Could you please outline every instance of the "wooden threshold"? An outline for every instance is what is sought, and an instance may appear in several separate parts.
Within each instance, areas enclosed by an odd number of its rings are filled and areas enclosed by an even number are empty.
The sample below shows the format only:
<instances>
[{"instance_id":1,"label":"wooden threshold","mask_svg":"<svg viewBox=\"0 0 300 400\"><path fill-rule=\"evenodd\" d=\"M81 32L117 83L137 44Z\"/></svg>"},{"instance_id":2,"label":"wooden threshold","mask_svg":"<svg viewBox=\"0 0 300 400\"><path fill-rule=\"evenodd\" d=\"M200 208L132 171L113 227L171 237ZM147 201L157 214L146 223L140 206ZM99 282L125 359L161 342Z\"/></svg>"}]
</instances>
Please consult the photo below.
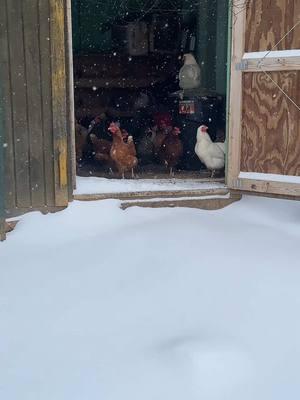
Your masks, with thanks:
<instances>
[{"instance_id":1,"label":"wooden threshold","mask_svg":"<svg viewBox=\"0 0 300 400\"><path fill-rule=\"evenodd\" d=\"M163 191L141 191L129 192L89 194L80 194L74 195L74 200L85 201L92 201L112 199L123 200L141 200L145 199L166 198L174 198L191 197L212 196L216 195L223 196L228 194L229 192L227 188L212 188L210 189L188 190L181 190L171 191L167 190Z\"/></svg>"},{"instance_id":2,"label":"wooden threshold","mask_svg":"<svg viewBox=\"0 0 300 400\"><path fill-rule=\"evenodd\" d=\"M277 193L277 194L265 192L259 192L251 190L243 190L231 189L230 191L232 194L241 196L243 195L260 197L271 198L286 200L289 200L300 201L300 197L299 195L289 194L283 194Z\"/></svg>"},{"instance_id":3,"label":"wooden threshold","mask_svg":"<svg viewBox=\"0 0 300 400\"><path fill-rule=\"evenodd\" d=\"M229 192L228 188L210 188L212 189L189 190L165 191L132 192L112 193L87 194L75 195L73 199L81 201L92 201L112 199L122 200L120 207L125 210L131 207L157 208L174 207L196 208L206 210L214 210L221 209L241 199L241 195L236 193Z\"/></svg>"}]
</instances>

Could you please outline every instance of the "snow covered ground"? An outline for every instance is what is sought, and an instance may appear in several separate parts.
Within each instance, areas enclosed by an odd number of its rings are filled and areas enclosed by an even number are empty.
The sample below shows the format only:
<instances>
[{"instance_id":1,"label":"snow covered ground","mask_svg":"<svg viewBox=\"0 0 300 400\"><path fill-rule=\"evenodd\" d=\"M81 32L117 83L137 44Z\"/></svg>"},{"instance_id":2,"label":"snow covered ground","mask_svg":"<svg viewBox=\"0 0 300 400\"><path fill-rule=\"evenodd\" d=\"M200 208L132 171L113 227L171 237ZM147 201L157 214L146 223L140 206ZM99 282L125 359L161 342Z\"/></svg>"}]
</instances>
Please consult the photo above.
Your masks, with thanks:
<instances>
[{"instance_id":1,"label":"snow covered ground","mask_svg":"<svg viewBox=\"0 0 300 400\"><path fill-rule=\"evenodd\" d=\"M137 209L120 210L118 201L88 202L75 202L66 210L58 214L45 216L35 213L23 217L17 228L0 247L0 397L4 400L211 400L291 400L300 398L300 265L299 258L300 228L299 202L252 198L246 198L223 210L210 212L190 209Z\"/></svg>"},{"instance_id":2,"label":"snow covered ground","mask_svg":"<svg viewBox=\"0 0 300 400\"><path fill-rule=\"evenodd\" d=\"M166 191L193 190L208 189L225 188L225 185L221 183L207 182L202 182L199 180L167 179L144 179L130 180L110 179L94 177L77 177L77 188L74 194L87 194L110 193L132 192L137 191L141 192L144 191Z\"/></svg>"}]
</instances>

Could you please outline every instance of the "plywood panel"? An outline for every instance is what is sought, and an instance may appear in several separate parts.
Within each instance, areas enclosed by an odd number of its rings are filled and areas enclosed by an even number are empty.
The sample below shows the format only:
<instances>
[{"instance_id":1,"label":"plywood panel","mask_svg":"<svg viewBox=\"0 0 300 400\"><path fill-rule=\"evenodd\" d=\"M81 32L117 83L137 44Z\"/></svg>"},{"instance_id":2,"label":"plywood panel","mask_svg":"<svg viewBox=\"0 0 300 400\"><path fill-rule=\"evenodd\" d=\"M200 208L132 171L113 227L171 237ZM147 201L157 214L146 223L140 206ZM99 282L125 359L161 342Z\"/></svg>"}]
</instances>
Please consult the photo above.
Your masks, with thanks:
<instances>
[{"instance_id":1,"label":"plywood panel","mask_svg":"<svg viewBox=\"0 0 300 400\"><path fill-rule=\"evenodd\" d=\"M300 134L299 111L289 100L263 72L258 73L245 73L243 77L243 94L241 164L241 171L250 172L270 173L288 175L300 175ZM274 72L270 73L272 78L296 103L300 104L300 71L285 71L283 72Z\"/></svg>"},{"instance_id":2,"label":"plywood panel","mask_svg":"<svg viewBox=\"0 0 300 400\"><path fill-rule=\"evenodd\" d=\"M248 0L245 45L245 51L249 52L269 50L276 44L292 29L295 24L300 21L300 0ZM276 46L276 50L281 50L300 49L300 23L291 33L287 35L283 41Z\"/></svg>"}]
</instances>

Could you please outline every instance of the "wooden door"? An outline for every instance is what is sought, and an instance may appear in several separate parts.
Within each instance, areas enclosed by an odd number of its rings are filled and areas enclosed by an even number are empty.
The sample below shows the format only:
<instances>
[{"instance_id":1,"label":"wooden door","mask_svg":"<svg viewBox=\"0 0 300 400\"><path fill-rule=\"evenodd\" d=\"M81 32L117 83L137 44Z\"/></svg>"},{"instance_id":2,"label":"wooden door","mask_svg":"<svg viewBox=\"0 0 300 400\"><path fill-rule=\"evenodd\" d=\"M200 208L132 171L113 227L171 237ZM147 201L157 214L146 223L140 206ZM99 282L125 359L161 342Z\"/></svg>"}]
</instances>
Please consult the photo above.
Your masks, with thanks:
<instances>
[{"instance_id":1,"label":"wooden door","mask_svg":"<svg viewBox=\"0 0 300 400\"><path fill-rule=\"evenodd\" d=\"M232 11L232 54L229 123L229 143L227 185L232 189L286 195L300 196L300 0L234 0Z\"/></svg>"},{"instance_id":2,"label":"wooden door","mask_svg":"<svg viewBox=\"0 0 300 400\"><path fill-rule=\"evenodd\" d=\"M3 95L1 99L4 111L5 153L5 201L8 215L25 212L32 209L45 210L66 207L70 198L71 176L69 160L70 156L69 147L71 126L69 122L71 112L68 75L67 35L66 22L68 18L66 11L66 0L0 0L0 63L1 67L0 74Z\"/></svg>"}]
</instances>

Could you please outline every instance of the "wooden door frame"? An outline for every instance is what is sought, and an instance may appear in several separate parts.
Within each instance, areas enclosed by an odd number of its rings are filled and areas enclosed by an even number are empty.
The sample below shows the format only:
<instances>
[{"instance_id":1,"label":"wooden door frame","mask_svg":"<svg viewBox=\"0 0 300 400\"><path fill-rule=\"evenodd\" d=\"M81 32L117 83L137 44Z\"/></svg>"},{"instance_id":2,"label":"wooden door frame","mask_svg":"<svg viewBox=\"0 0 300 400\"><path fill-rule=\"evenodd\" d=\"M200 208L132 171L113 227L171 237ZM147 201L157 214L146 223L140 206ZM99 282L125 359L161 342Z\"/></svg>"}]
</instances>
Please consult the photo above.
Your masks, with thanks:
<instances>
[{"instance_id":1,"label":"wooden door frame","mask_svg":"<svg viewBox=\"0 0 300 400\"><path fill-rule=\"evenodd\" d=\"M4 150L3 152L4 146L4 115L3 108L4 106L2 96L2 86L1 88L2 83L0 79L0 241L1 241L5 240L6 236L5 227L5 200L4 179L4 175L5 171L4 164Z\"/></svg>"},{"instance_id":2,"label":"wooden door frame","mask_svg":"<svg viewBox=\"0 0 300 400\"><path fill-rule=\"evenodd\" d=\"M233 14L232 5L230 9L231 19L231 47L230 72L228 121L227 138L228 141L226 181L227 186L231 189L240 191L294 196L300 196L300 177L288 177L280 175L253 173L244 173L240 171L241 157L242 117L242 81L244 72L258 72L262 70L257 66L259 61L262 57L264 52L257 53L257 58L252 53L245 53L245 37L247 8L241 9L238 13ZM300 70L300 64L295 65L295 59L293 56L293 51L282 52L282 57L278 54L267 58L264 63L264 71Z\"/></svg>"},{"instance_id":3,"label":"wooden door frame","mask_svg":"<svg viewBox=\"0 0 300 400\"><path fill-rule=\"evenodd\" d=\"M71 0L65 0L65 31L66 53L66 64L67 86L67 110L69 114L67 118L68 130L68 138L69 144L68 148L69 168L69 179L71 183L69 185L69 199L72 200L73 196L73 190L76 189L76 161L75 138L75 118L74 95L73 54L72 22L72 5Z\"/></svg>"}]
</instances>

